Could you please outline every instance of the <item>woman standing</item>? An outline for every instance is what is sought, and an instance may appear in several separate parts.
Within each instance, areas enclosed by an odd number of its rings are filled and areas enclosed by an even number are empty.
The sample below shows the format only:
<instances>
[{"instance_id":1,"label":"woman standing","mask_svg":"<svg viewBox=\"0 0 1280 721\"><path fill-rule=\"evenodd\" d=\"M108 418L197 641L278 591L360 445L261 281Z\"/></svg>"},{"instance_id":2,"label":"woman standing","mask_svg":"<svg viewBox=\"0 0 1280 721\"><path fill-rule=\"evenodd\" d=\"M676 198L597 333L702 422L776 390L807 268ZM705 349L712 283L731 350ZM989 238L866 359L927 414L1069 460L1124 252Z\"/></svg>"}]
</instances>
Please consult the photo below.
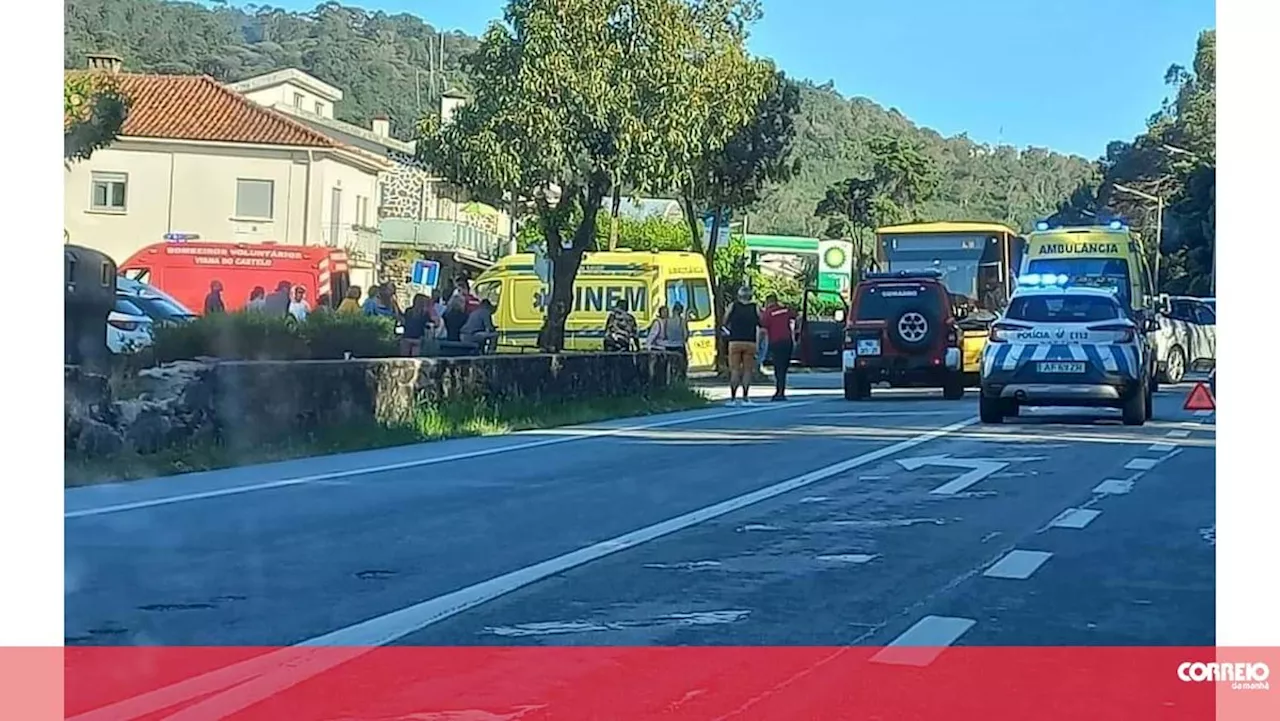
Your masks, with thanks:
<instances>
[{"instance_id":1,"label":"woman standing","mask_svg":"<svg viewBox=\"0 0 1280 721\"><path fill-rule=\"evenodd\" d=\"M672 307L670 315L665 324L665 337L663 343L665 350L680 355L684 361L687 369L688 361L688 324L683 305L677 301Z\"/></svg>"},{"instance_id":2,"label":"woman standing","mask_svg":"<svg viewBox=\"0 0 1280 721\"><path fill-rule=\"evenodd\" d=\"M400 343L401 356L418 357L421 353L423 339L431 322L428 297L423 294L416 294L413 298L411 306L405 315L403 327L403 333Z\"/></svg>"},{"instance_id":3,"label":"woman standing","mask_svg":"<svg viewBox=\"0 0 1280 721\"><path fill-rule=\"evenodd\" d=\"M658 309L657 316L649 328L645 341L645 346L647 350L661 350L665 349L667 323L669 319L669 315L667 307L663 306Z\"/></svg>"}]
</instances>

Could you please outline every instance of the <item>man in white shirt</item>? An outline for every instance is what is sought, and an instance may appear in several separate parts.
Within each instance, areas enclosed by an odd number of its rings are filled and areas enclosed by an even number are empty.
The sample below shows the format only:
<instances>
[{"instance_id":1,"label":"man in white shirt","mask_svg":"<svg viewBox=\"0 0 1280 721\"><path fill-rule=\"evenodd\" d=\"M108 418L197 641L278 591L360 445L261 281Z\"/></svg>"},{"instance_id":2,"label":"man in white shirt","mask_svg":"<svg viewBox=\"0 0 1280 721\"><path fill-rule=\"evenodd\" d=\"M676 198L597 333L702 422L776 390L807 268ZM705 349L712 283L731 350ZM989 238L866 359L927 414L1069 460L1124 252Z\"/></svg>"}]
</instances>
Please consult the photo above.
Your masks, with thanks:
<instances>
[{"instance_id":1,"label":"man in white shirt","mask_svg":"<svg viewBox=\"0 0 1280 721\"><path fill-rule=\"evenodd\" d=\"M306 299L306 289L301 286L295 286L293 290L293 297L290 303L288 311L299 323L305 321L311 309Z\"/></svg>"}]
</instances>

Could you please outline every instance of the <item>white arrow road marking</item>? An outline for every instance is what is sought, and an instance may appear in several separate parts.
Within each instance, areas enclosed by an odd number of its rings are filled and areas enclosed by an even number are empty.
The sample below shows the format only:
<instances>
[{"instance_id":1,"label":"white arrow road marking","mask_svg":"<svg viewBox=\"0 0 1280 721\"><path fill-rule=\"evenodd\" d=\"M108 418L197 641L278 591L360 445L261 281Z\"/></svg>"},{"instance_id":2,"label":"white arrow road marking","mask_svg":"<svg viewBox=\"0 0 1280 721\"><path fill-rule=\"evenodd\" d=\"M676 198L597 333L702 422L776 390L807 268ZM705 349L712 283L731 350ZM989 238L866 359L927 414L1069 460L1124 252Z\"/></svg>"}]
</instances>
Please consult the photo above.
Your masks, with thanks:
<instances>
[{"instance_id":1,"label":"white arrow road marking","mask_svg":"<svg viewBox=\"0 0 1280 721\"><path fill-rule=\"evenodd\" d=\"M941 454L904 459L896 461L906 470L914 471L927 466L938 466L971 469L967 472L930 492L935 495L953 495L963 491L1015 462L1031 462L1045 460L1045 457L1025 457L994 459L968 458L953 458L948 454Z\"/></svg>"}]
</instances>

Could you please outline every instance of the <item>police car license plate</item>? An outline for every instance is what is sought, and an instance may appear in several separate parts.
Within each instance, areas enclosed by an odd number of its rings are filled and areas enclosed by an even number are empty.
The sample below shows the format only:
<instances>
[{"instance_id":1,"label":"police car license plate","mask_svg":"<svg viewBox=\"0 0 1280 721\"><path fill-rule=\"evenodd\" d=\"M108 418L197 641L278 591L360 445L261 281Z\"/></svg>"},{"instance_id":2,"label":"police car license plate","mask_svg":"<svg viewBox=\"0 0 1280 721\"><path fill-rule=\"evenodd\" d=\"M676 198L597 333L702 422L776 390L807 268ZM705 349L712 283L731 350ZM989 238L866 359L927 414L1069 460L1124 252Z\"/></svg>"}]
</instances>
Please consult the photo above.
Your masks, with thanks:
<instances>
[{"instance_id":1,"label":"police car license plate","mask_svg":"<svg viewBox=\"0 0 1280 721\"><path fill-rule=\"evenodd\" d=\"M857 355L862 356L876 356L880 355L881 351L880 343L879 339L859 339L857 342Z\"/></svg>"},{"instance_id":2,"label":"police car license plate","mask_svg":"<svg viewBox=\"0 0 1280 721\"><path fill-rule=\"evenodd\" d=\"M1042 373L1053 374L1077 374L1085 372L1085 363L1081 362L1040 362L1037 367L1038 371Z\"/></svg>"}]
</instances>

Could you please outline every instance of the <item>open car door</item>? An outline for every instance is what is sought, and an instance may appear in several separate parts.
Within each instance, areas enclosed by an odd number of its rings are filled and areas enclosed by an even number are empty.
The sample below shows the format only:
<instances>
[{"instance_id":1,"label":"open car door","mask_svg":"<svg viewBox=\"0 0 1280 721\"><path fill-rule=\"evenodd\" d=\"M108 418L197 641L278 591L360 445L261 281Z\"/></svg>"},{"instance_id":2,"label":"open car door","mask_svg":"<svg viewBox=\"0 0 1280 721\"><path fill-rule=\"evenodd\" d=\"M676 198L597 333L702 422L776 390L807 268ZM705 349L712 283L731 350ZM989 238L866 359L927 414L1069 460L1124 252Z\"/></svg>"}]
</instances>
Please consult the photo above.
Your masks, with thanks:
<instances>
[{"instance_id":1,"label":"open car door","mask_svg":"<svg viewBox=\"0 0 1280 721\"><path fill-rule=\"evenodd\" d=\"M845 321L848 309L842 296L836 292L807 288L804 294L797 332L798 337L795 344L795 352L800 366L841 368Z\"/></svg>"}]
</instances>

